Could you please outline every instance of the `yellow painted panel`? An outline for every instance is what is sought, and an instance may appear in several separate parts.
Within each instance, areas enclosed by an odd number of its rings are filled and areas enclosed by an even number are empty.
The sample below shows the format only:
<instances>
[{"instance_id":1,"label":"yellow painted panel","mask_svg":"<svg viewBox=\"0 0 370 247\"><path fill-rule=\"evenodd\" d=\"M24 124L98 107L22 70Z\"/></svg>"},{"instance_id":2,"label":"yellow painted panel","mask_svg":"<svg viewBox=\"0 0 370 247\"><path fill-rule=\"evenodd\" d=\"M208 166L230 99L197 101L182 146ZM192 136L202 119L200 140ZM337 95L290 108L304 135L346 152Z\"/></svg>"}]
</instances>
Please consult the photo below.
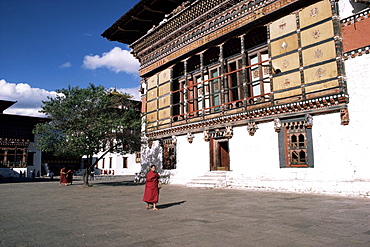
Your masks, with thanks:
<instances>
[{"instance_id":1,"label":"yellow painted panel","mask_svg":"<svg viewBox=\"0 0 370 247\"><path fill-rule=\"evenodd\" d=\"M272 57L274 57L291 51L294 50L298 49L298 38L297 34L292 34L294 35L291 35L273 42L271 42L271 53Z\"/></svg>"},{"instance_id":2,"label":"yellow painted panel","mask_svg":"<svg viewBox=\"0 0 370 247\"><path fill-rule=\"evenodd\" d=\"M299 70L298 72L290 73L282 76L276 77L273 78L273 91L279 91L277 90L287 89L293 87L300 86L301 84L301 78Z\"/></svg>"},{"instance_id":3,"label":"yellow painted panel","mask_svg":"<svg viewBox=\"0 0 370 247\"><path fill-rule=\"evenodd\" d=\"M158 92L157 88L155 88L151 89L151 90L147 92L147 101L149 101L156 98L157 96L157 90Z\"/></svg>"},{"instance_id":4,"label":"yellow painted panel","mask_svg":"<svg viewBox=\"0 0 370 247\"><path fill-rule=\"evenodd\" d=\"M338 86L339 84L338 80L334 80L330 81L322 83L309 86L305 87L305 92L308 93L309 93L321 90L326 89L332 88Z\"/></svg>"},{"instance_id":5,"label":"yellow painted panel","mask_svg":"<svg viewBox=\"0 0 370 247\"><path fill-rule=\"evenodd\" d=\"M338 76L337 65L336 61L325 64L324 64L317 66L304 70L304 82L305 84L314 82L331 78L336 77Z\"/></svg>"},{"instance_id":6,"label":"yellow painted panel","mask_svg":"<svg viewBox=\"0 0 370 247\"><path fill-rule=\"evenodd\" d=\"M272 59L272 65L274 69L274 70L279 69L281 72L285 72L290 70L300 68L299 55L298 53L294 53L292 54L281 57L277 59Z\"/></svg>"},{"instance_id":7,"label":"yellow painted panel","mask_svg":"<svg viewBox=\"0 0 370 247\"><path fill-rule=\"evenodd\" d=\"M147 121L149 122L153 122L157 120L158 119L157 116L157 112L155 112L153 113L147 114Z\"/></svg>"},{"instance_id":8,"label":"yellow painted panel","mask_svg":"<svg viewBox=\"0 0 370 247\"><path fill-rule=\"evenodd\" d=\"M157 100L153 100L155 101L151 101L147 103L147 112L149 112L153 111L157 109Z\"/></svg>"},{"instance_id":9,"label":"yellow painted panel","mask_svg":"<svg viewBox=\"0 0 370 247\"><path fill-rule=\"evenodd\" d=\"M168 106L168 108L160 110L158 113L158 118L160 119L169 118L170 116L170 109Z\"/></svg>"},{"instance_id":10,"label":"yellow painted panel","mask_svg":"<svg viewBox=\"0 0 370 247\"><path fill-rule=\"evenodd\" d=\"M324 23L313 27L308 29L301 32L301 41L302 47L304 47L324 40L329 38L334 37L333 23L330 19L330 21Z\"/></svg>"},{"instance_id":11,"label":"yellow painted panel","mask_svg":"<svg viewBox=\"0 0 370 247\"><path fill-rule=\"evenodd\" d=\"M170 80L170 71L171 73L170 69L167 69L159 73L159 84L161 84L165 82Z\"/></svg>"},{"instance_id":12,"label":"yellow painted panel","mask_svg":"<svg viewBox=\"0 0 370 247\"><path fill-rule=\"evenodd\" d=\"M270 29L270 38L271 40L284 35L292 32L297 30L296 17L296 15L295 14L291 14L277 20L271 23L269 27Z\"/></svg>"},{"instance_id":13,"label":"yellow painted panel","mask_svg":"<svg viewBox=\"0 0 370 247\"><path fill-rule=\"evenodd\" d=\"M300 24L300 28L302 28L322 20L332 16L331 4L330 4L329 0L324 0L309 6L305 8L301 11L299 13Z\"/></svg>"},{"instance_id":14,"label":"yellow painted panel","mask_svg":"<svg viewBox=\"0 0 370 247\"><path fill-rule=\"evenodd\" d=\"M152 122L154 123L148 123L146 126L147 129L153 128L157 126L157 122Z\"/></svg>"},{"instance_id":15,"label":"yellow painted panel","mask_svg":"<svg viewBox=\"0 0 370 247\"><path fill-rule=\"evenodd\" d=\"M160 96L170 93L170 87L171 89L170 84L169 82L160 86L159 87L159 96Z\"/></svg>"},{"instance_id":16,"label":"yellow painted panel","mask_svg":"<svg viewBox=\"0 0 370 247\"><path fill-rule=\"evenodd\" d=\"M279 99L292 96L299 95L302 93L301 89L299 88L300 89L296 89L283 92L279 93L275 93L274 95L274 99Z\"/></svg>"},{"instance_id":17,"label":"yellow painted panel","mask_svg":"<svg viewBox=\"0 0 370 247\"><path fill-rule=\"evenodd\" d=\"M157 77L159 76L155 75L151 77L150 77L147 82L148 86L148 90L150 90L152 88L156 87L158 85L158 81Z\"/></svg>"},{"instance_id":18,"label":"yellow painted panel","mask_svg":"<svg viewBox=\"0 0 370 247\"><path fill-rule=\"evenodd\" d=\"M170 105L170 95L169 95L162 97L158 99L159 101L159 108L162 108Z\"/></svg>"},{"instance_id":19,"label":"yellow painted panel","mask_svg":"<svg viewBox=\"0 0 370 247\"><path fill-rule=\"evenodd\" d=\"M335 45L334 41L331 41L326 43L306 49L302 51L303 62L303 66L307 66L308 65L313 64L337 57L336 56Z\"/></svg>"},{"instance_id":20,"label":"yellow painted panel","mask_svg":"<svg viewBox=\"0 0 370 247\"><path fill-rule=\"evenodd\" d=\"M163 119L165 120L160 120L158 121L158 125L162 125L168 123L170 123L170 119ZM159 128L163 128L166 126L162 126ZM168 127L167 125L166 127Z\"/></svg>"}]
</instances>

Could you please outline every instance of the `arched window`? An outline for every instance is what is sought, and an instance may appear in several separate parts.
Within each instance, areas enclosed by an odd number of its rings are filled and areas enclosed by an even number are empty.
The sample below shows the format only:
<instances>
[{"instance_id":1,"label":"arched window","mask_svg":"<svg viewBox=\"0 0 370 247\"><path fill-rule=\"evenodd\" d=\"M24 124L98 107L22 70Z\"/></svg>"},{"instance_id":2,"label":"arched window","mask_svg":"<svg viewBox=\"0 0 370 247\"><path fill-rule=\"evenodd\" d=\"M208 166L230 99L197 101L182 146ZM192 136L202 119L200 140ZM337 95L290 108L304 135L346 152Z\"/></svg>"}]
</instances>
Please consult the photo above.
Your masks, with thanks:
<instances>
[{"instance_id":1,"label":"arched window","mask_svg":"<svg viewBox=\"0 0 370 247\"><path fill-rule=\"evenodd\" d=\"M299 152L299 163L306 163L306 152L304 152L303 150Z\"/></svg>"},{"instance_id":2,"label":"arched window","mask_svg":"<svg viewBox=\"0 0 370 247\"><path fill-rule=\"evenodd\" d=\"M305 138L303 134L300 134L299 137L299 144L298 142L299 147L301 147L305 146Z\"/></svg>"},{"instance_id":3,"label":"arched window","mask_svg":"<svg viewBox=\"0 0 370 247\"><path fill-rule=\"evenodd\" d=\"M291 138L291 147L297 147L298 146L297 143L297 136L296 135L292 135Z\"/></svg>"}]
</instances>

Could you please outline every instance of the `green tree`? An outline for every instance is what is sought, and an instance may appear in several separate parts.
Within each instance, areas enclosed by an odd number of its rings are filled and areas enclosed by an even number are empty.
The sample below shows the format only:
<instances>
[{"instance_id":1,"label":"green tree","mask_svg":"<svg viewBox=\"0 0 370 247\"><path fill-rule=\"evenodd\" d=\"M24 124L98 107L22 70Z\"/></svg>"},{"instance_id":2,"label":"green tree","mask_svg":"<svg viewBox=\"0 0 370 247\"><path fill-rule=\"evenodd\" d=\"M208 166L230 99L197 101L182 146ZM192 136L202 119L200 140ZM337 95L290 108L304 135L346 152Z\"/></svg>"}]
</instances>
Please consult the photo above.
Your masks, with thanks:
<instances>
[{"instance_id":1,"label":"green tree","mask_svg":"<svg viewBox=\"0 0 370 247\"><path fill-rule=\"evenodd\" d=\"M106 154L110 152L115 153L133 153L140 150L141 142L141 135L140 131L141 123L141 118L140 113L137 108L139 102L131 100L132 96L106 90L103 86L96 86L91 84L86 88L73 87L69 86L67 89L56 90L58 96L54 97L48 97L48 100L42 102L41 111L49 118L50 122L38 124L32 132L37 135L37 142L40 149L46 152L51 152L55 155L80 157L86 156L88 161L83 176L85 186L88 186L88 175L98 161ZM103 152L105 152L93 162L93 156Z\"/></svg>"}]
</instances>

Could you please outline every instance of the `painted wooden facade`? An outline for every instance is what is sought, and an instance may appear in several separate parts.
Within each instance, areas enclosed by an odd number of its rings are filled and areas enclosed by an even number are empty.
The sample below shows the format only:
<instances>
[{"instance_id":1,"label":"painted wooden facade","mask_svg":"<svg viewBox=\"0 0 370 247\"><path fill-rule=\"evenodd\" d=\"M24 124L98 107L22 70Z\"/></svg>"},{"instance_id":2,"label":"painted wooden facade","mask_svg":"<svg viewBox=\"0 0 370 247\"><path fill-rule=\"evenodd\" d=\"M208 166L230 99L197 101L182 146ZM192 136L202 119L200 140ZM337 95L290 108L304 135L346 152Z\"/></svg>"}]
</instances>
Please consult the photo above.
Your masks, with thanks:
<instances>
[{"instance_id":1,"label":"painted wooden facade","mask_svg":"<svg viewBox=\"0 0 370 247\"><path fill-rule=\"evenodd\" d=\"M361 13L354 21L362 19L353 30L352 19L346 21L340 17L340 1L328 0L311 0L307 1L285 0L246 1L240 0L210 0L176 1L177 5L172 11L161 9L159 4L167 1L152 1L141 1L110 28L103 33L104 37L130 44L133 53L141 63L140 74L142 78L142 95L146 120L144 132L147 143L159 148L160 158L154 160L167 170L171 170L175 181L178 177L187 180L207 171L228 171L228 176L236 180L251 171L240 167L244 161L247 165L249 159L262 165L271 161L266 156L239 158L259 146L255 153L274 154L273 165L279 169L274 175L262 170L249 178L257 180L267 174L272 178L289 168L289 175L297 172L308 173L313 171L293 170L297 168L317 169L319 153L315 139L316 129L325 129L312 123L323 116L336 116L336 125L348 126L350 120L348 107L350 102L344 59L363 49L360 53L368 53L369 37L368 12ZM146 19L132 18L137 21L152 21L153 27L135 30L129 29L128 15L143 14L138 9L162 13L161 21L151 19L149 13ZM152 155L157 152L143 148L143 164L153 161ZM255 138L263 129L269 133L262 133L268 139ZM290 177L285 174L277 180L285 181ZM270 152L266 149L273 141L275 146ZM193 175L185 171L186 167L192 169ZM200 163L196 169L190 163ZM240 136L245 129L248 136ZM194 144L202 138L203 144ZM356 42L352 41L357 33ZM200 154L195 149L203 150ZM320 174L325 173L318 168ZM149 3L154 5L146 8ZM330 152L336 152L334 147ZM186 156L198 157L192 159Z\"/></svg>"}]
</instances>

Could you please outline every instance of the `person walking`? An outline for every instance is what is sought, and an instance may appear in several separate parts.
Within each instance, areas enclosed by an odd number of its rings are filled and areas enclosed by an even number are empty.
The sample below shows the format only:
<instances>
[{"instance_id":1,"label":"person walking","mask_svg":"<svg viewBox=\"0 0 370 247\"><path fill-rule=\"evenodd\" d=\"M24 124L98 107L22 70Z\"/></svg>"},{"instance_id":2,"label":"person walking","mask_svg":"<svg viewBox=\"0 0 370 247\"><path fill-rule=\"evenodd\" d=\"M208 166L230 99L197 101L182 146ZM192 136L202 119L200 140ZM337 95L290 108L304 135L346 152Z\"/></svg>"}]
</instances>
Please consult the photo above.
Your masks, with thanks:
<instances>
[{"instance_id":1,"label":"person walking","mask_svg":"<svg viewBox=\"0 0 370 247\"><path fill-rule=\"evenodd\" d=\"M72 185L73 179L73 171L69 169L66 174L66 179L68 184L71 185Z\"/></svg>"},{"instance_id":2,"label":"person walking","mask_svg":"<svg viewBox=\"0 0 370 247\"><path fill-rule=\"evenodd\" d=\"M158 188L160 175L156 172L156 167L155 165L151 165L150 170L147 174L146 177L146 181L143 199L143 201L147 203L146 208L147 210L152 203L153 206L153 210L157 210L159 209L155 206L158 202L159 198L159 186Z\"/></svg>"},{"instance_id":3,"label":"person walking","mask_svg":"<svg viewBox=\"0 0 370 247\"><path fill-rule=\"evenodd\" d=\"M64 185L67 186L68 184L68 182L66 176L67 175L66 168L62 168L60 171L60 186Z\"/></svg>"}]
</instances>

